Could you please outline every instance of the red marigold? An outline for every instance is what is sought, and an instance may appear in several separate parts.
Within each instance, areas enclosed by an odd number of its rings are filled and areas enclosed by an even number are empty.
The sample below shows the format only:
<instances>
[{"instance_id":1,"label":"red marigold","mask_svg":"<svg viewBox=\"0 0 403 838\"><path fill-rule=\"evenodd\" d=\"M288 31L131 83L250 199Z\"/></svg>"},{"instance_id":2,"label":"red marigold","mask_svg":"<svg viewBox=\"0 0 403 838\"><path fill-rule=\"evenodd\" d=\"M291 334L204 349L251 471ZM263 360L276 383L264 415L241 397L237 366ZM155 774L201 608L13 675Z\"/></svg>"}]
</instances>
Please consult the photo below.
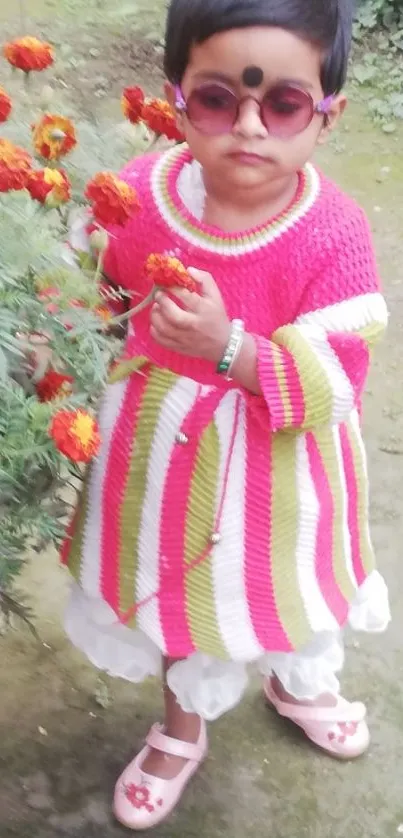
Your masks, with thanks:
<instances>
[{"instance_id":1,"label":"red marigold","mask_svg":"<svg viewBox=\"0 0 403 838\"><path fill-rule=\"evenodd\" d=\"M4 89L0 85L0 122L5 122L8 118L11 112L12 108L12 103L10 98Z\"/></svg>"},{"instance_id":2,"label":"red marigold","mask_svg":"<svg viewBox=\"0 0 403 838\"><path fill-rule=\"evenodd\" d=\"M51 45L36 38L31 36L25 36L25 37L6 43L3 49L4 56L11 65L27 73L34 71L41 71L52 65L54 61L54 54Z\"/></svg>"},{"instance_id":3,"label":"red marigold","mask_svg":"<svg viewBox=\"0 0 403 838\"><path fill-rule=\"evenodd\" d=\"M142 118L142 115L145 98L142 89L138 86L133 87L126 87L123 91L121 102L122 108L124 115L131 123L138 124Z\"/></svg>"},{"instance_id":4,"label":"red marigold","mask_svg":"<svg viewBox=\"0 0 403 838\"><path fill-rule=\"evenodd\" d=\"M62 398L68 395L72 392L73 377L58 372L51 368L36 384L36 390L38 397L41 402L47 402L58 398Z\"/></svg>"},{"instance_id":5,"label":"red marigold","mask_svg":"<svg viewBox=\"0 0 403 838\"><path fill-rule=\"evenodd\" d=\"M145 100L142 112L142 118L150 130L159 136L164 135L170 140L174 140L178 142L183 142L184 136L177 127L175 114L167 101L156 98Z\"/></svg>"},{"instance_id":6,"label":"red marigold","mask_svg":"<svg viewBox=\"0 0 403 838\"><path fill-rule=\"evenodd\" d=\"M102 225L116 225L123 226L133 214L140 206L135 189L112 173L108 172L100 172L89 182L86 188L85 195L92 204L92 210L96 221Z\"/></svg>"},{"instance_id":7,"label":"red marigold","mask_svg":"<svg viewBox=\"0 0 403 838\"><path fill-rule=\"evenodd\" d=\"M13 190L23 190L27 185L31 170L32 161L30 155L23 149L15 145L6 139L0 138L0 192L5 192Z\"/></svg>"},{"instance_id":8,"label":"red marigold","mask_svg":"<svg viewBox=\"0 0 403 838\"><path fill-rule=\"evenodd\" d=\"M184 288L195 293L197 289L197 283L189 274L185 267L177 258L165 255L155 254L151 254L148 258L145 265L145 272L148 278L157 286L164 289L170 289L176 287Z\"/></svg>"},{"instance_id":9,"label":"red marigold","mask_svg":"<svg viewBox=\"0 0 403 838\"><path fill-rule=\"evenodd\" d=\"M29 177L27 188L32 198L40 203L52 208L57 207L66 202L71 198L71 185L67 175L63 170L44 168L43 170L33 171Z\"/></svg>"},{"instance_id":10,"label":"red marigold","mask_svg":"<svg viewBox=\"0 0 403 838\"><path fill-rule=\"evenodd\" d=\"M33 142L36 153L47 160L56 160L72 151L77 144L77 140L74 125L71 120L63 116L57 114L45 113L37 123L32 127L33 133Z\"/></svg>"},{"instance_id":11,"label":"red marigold","mask_svg":"<svg viewBox=\"0 0 403 838\"><path fill-rule=\"evenodd\" d=\"M92 416L86 411L82 409L72 411L62 410L57 412L53 418L49 429L49 433L59 451L74 462L89 462L97 453L99 449L101 441L98 425Z\"/></svg>"}]
</instances>

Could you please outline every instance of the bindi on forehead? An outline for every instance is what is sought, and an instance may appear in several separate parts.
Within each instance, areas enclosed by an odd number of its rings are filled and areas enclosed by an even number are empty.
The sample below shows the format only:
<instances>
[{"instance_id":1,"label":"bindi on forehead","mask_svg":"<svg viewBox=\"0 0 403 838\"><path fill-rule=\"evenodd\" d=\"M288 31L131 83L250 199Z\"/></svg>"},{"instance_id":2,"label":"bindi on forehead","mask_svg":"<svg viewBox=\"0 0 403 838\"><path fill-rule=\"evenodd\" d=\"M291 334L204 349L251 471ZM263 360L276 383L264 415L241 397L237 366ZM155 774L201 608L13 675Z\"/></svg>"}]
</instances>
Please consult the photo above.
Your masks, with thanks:
<instances>
[{"instance_id":1,"label":"bindi on forehead","mask_svg":"<svg viewBox=\"0 0 403 838\"><path fill-rule=\"evenodd\" d=\"M244 69L242 76L243 83L246 87L253 88L257 88L262 84L264 77L263 71L260 67L256 66L249 66Z\"/></svg>"}]
</instances>

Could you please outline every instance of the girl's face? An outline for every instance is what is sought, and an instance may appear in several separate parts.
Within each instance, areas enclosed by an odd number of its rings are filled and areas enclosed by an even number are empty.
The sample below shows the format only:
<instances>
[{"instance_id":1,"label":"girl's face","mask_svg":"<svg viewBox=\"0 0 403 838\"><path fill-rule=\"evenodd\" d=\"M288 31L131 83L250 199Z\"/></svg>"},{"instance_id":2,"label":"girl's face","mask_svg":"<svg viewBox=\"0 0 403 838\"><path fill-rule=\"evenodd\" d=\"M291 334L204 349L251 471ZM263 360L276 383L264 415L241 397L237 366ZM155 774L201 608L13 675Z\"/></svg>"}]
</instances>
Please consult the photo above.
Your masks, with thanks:
<instances>
[{"instance_id":1,"label":"girl's face","mask_svg":"<svg viewBox=\"0 0 403 838\"><path fill-rule=\"evenodd\" d=\"M324 140L344 108L345 100L343 96L334 97L327 120L317 112L308 126L293 136L281 138L270 133L261 120L259 104L269 89L278 84L291 84L309 93L316 105L325 98L320 79L323 55L320 49L285 30L268 27L255 27L228 31L215 35L205 42L192 48L189 62L181 87L185 101L196 90L205 85L219 83L243 100L235 124L225 133L213 136L202 132L193 126L185 115L178 114L178 121L193 154L210 177L218 177L221 182L236 188L255 187L295 174L311 157L316 145ZM244 70L251 67L260 68L263 81L255 87L246 86L245 82L251 81ZM167 92L171 105L175 104L175 92L169 84ZM255 73L258 82L260 72Z\"/></svg>"}]
</instances>

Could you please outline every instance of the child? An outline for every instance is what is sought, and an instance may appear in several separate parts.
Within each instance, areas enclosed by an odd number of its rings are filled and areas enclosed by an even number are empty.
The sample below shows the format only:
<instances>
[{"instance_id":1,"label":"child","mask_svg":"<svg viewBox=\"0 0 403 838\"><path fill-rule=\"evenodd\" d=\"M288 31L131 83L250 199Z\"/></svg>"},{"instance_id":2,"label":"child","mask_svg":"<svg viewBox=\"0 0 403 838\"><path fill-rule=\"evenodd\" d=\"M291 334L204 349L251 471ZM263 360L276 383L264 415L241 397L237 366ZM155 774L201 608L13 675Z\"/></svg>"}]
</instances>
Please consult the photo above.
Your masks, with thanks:
<instances>
[{"instance_id":1,"label":"child","mask_svg":"<svg viewBox=\"0 0 403 838\"><path fill-rule=\"evenodd\" d=\"M368 529L368 484L359 413L372 348L386 327L387 311L380 291L368 226L360 209L309 163L316 146L324 142L345 108L344 86L353 18L346 0L172 0L168 17L165 63L168 95L188 144L132 162L122 175L138 192L142 210L124 230L112 236L106 262L109 279L145 296L149 290L142 268L150 253L177 255L198 283L198 293L178 288L174 297L159 292L154 305L129 324L124 364L115 371L101 408L102 450L89 475L67 560L76 581L67 615L67 633L98 667L134 682L163 672L166 719L150 731L146 746L118 779L114 802L115 817L134 830L146 829L166 819L207 753L206 723L238 704L246 687L248 662L257 662L264 677L264 695L279 714L297 723L313 743L335 757L350 759L364 753L369 743L365 705L342 699L336 674L343 666L342 626L382 632L390 619L386 586L377 572Z\"/></svg>"}]
</instances>

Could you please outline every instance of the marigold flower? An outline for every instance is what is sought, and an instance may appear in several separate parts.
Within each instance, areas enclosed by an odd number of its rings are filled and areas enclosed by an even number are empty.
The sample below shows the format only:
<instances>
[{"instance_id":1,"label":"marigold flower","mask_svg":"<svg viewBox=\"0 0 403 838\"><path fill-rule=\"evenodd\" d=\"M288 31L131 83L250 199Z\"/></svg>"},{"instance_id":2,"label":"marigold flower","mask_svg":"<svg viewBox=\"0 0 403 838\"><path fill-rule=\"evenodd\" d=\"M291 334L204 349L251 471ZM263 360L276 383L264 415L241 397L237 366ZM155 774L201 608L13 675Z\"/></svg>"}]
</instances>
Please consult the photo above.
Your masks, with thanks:
<instances>
[{"instance_id":1,"label":"marigold flower","mask_svg":"<svg viewBox=\"0 0 403 838\"><path fill-rule=\"evenodd\" d=\"M147 276L154 284L154 285L166 290L173 288L184 288L194 293L197 289L197 283L189 274L185 267L177 258L165 255L155 254L151 254L148 258L145 265L145 272Z\"/></svg>"},{"instance_id":2,"label":"marigold flower","mask_svg":"<svg viewBox=\"0 0 403 838\"><path fill-rule=\"evenodd\" d=\"M36 153L47 160L56 160L72 151L77 144L77 140L74 125L70 119L57 114L45 113L37 123L33 127L33 142Z\"/></svg>"},{"instance_id":3,"label":"marigold flower","mask_svg":"<svg viewBox=\"0 0 403 838\"><path fill-rule=\"evenodd\" d=\"M88 463L98 452L101 441L98 424L88 412L82 409L72 411L66 410L57 411L50 424L49 433L59 451L74 462L81 462Z\"/></svg>"},{"instance_id":4,"label":"marigold flower","mask_svg":"<svg viewBox=\"0 0 403 838\"><path fill-rule=\"evenodd\" d=\"M110 321L112 318L112 313L109 308L105 305L104 305L99 304L94 310L98 317L106 323Z\"/></svg>"},{"instance_id":5,"label":"marigold flower","mask_svg":"<svg viewBox=\"0 0 403 838\"><path fill-rule=\"evenodd\" d=\"M27 185L31 171L32 161L30 155L23 149L15 145L6 139L0 138L0 192L5 192L13 190L23 190Z\"/></svg>"},{"instance_id":6,"label":"marigold flower","mask_svg":"<svg viewBox=\"0 0 403 838\"><path fill-rule=\"evenodd\" d=\"M121 102L123 112L125 117L133 124L137 124L141 121L142 117L143 108L145 100L144 94L141 88L137 86L133 87L126 87L123 91Z\"/></svg>"},{"instance_id":7,"label":"marigold flower","mask_svg":"<svg viewBox=\"0 0 403 838\"><path fill-rule=\"evenodd\" d=\"M12 108L12 103L10 98L4 89L0 85L0 122L5 122L8 118L11 112Z\"/></svg>"},{"instance_id":8,"label":"marigold flower","mask_svg":"<svg viewBox=\"0 0 403 838\"><path fill-rule=\"evenodd\" d=\"M71 185L66 173L62 170L44 168L43 170L33 171L29 177L27 188L32 198L40 203L52 208L58 207L62 204L67 202L71 197Z\"/></svg>"},{"instance_id":9,"label":"marigold flower","mask_svg":"<svg viewBox=\"0 0 403 838\"><path fill-rule=\"evenodd\" d=\"M133 214L140 206L135 189L112 173L108 172L100 172L89 182L86 188L85 195L91 203L94 217L97 222L102 225L116 225L123 226Z\"/></svg>"},{"instance_id":10,"label":"marigold flower","mask_svg":"<svg viewBox=\"0 0 403 838\"><path fill-rule=\"evenodd\" d=\"M142 112L142 118L149 129L159 136L164 135L170 140L174 140L180 142L184 142L184 136L177 127L175 114L168 102L158 98L146 99Z\"/></svg>"},{"instance_id":11,"label":"marigold flower","mask_svg":"<svg viewBox=\"0 0 403 838\"><path fill-rule=\"evenodd\" d=\"M37 37L28 36L6 43L3 49L4 56L11 65L27 73L34 71L41 71L52 65L54 61L54 54L51 45L36 38Z\"/></svg>"},{"instance_id":12,"label":"marigold flower","mask_svg":"<svg viewBox=\"0 0 403 838\"><path fill-rule=\"evenodd\" d=\"M36 384L36 390L38 397L41 402L46 402L65 397L71 394L72 391L73 377L65 374L59 373L51 367L47 372Z\"/></svg>"}]
</instances>

